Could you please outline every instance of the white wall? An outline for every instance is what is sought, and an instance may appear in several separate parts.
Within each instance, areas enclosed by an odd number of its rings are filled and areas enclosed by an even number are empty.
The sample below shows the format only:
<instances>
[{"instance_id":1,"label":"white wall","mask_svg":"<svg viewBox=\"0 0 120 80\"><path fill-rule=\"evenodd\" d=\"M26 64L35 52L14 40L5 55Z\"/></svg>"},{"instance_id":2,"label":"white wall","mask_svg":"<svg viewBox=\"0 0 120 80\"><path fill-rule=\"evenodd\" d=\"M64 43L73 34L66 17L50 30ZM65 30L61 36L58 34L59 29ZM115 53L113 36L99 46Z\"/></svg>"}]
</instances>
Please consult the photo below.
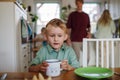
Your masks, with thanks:
<instances>
[{"instance_id":1,"label":"white wall","mask_svg":"<svg viewBox=\"0 0 120 80\"><path fill-rule=\"evenodd\" d=\"M120 4L119 6L120 0L109 0L109 8L113 19L116 19L120 18Z\"/></svg>"}]
</instances>

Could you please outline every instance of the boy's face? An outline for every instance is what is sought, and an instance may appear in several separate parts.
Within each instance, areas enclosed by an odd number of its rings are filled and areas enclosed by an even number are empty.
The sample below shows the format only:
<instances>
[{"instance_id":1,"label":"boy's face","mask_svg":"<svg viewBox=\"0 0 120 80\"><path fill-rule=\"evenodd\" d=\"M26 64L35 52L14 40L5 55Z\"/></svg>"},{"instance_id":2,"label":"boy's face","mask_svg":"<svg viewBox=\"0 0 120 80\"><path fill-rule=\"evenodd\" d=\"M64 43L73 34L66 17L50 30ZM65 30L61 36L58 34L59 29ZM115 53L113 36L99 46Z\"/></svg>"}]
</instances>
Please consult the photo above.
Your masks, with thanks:
<instances>
[{"instance_id":1,"label":"boy's face","mask_svg":"<svg viewBox=\"0 0 120 80\"><path fill-rule=\"evenodd\" d=\"M55 49L57 52L59 50L64 42L67 38L67 34L65 34L65 33L62 29L58 27L53 27L53 26L49 28L47 34L46 33L46 38L51 47ZM51 26L50 24L48 27Z\"/></svg>"}]
</instances>

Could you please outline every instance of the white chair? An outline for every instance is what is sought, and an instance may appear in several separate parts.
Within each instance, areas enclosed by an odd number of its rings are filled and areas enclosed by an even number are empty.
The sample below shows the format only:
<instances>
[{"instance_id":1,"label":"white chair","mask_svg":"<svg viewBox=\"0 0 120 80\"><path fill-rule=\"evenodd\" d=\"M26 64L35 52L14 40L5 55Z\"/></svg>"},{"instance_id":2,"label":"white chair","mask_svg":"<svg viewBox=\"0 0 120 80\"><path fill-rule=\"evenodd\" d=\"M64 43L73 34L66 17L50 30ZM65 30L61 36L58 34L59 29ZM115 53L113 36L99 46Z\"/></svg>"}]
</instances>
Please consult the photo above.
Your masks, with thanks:
<instances>
[{"instance_id":1,"label":"white chair","mask_svg":"<svg viewBox=\"0 0 120 80\"><path fill-rule=\"evenodd\" d=\"M120 47L120 39L116 38L117 39L89 39L85 38L84 40L83 38L83 53L82 58L83 56L82 61L82 65L83 67L92 66L101 67L112 68L116 66L120 66L120 57L119 59L120 53L120 49L119 51Z\"/></svg>"}]
</instances>

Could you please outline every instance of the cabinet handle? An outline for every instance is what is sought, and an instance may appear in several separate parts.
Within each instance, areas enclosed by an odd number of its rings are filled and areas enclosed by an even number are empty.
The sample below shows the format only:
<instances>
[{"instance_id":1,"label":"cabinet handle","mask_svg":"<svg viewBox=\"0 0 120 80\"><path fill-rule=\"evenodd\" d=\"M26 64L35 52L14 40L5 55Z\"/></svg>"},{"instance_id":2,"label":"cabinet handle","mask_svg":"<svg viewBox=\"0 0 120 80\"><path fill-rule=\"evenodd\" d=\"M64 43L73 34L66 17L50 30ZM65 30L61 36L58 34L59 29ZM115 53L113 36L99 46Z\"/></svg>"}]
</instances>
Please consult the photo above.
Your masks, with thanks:
<instances>
[{"instance_id":1,"label":"cabinet handle","mask_svg":"<svg viewBox=\"0 0 120 80\"><path fill-rule=\"evenodd\" d=\"M24 68L27 68L27 66L24 66Z\"/></svg>"},{"instance_id":2,"label":"cabinet handle","mask_svg":"<svg viewBox=\"0 0 120 80\"><path fill-rule=\"evenodd\" d=\"M23 56L26 57L26 55Z\"/></svg>"},{"instance_id":3,"label":"cabinet handle","mask_svg":"<svg viewBox=\"0 0 120 80\"><path fill-rule=\"evenodd\" d=\"M26 47L23 48L26 49Z\"/></svg>"},{"instance_id":4,"label":"cabinet handle","mask_svg":"<svg viewBox=\"0 0 120 80\"><path fill-rule=\"evenodd\" d=\"M30 61L27 62L30 63Z\"/></svg>"}]
</instances>

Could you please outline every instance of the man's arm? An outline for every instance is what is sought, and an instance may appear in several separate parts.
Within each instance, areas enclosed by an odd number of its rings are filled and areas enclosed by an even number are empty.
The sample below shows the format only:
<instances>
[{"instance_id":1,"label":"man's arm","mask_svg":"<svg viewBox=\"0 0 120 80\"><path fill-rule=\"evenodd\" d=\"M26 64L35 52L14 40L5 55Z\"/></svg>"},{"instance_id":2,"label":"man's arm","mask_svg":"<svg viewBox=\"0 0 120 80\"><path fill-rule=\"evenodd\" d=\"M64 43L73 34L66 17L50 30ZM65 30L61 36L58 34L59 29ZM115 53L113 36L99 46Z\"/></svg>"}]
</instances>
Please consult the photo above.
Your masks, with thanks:
<instances>
[{"instance_id":1,"label":"man's arm","mask_svg":"<svg viewBox=\"0 0 120 80\"><path fill-rule=\"evenodd\" d=\"M68 37L66 41L66 42L70 47L71 45L71 41L70 37L71 33L71 29L69 27L68 32Z\"/></svg>"}]
</instances>

